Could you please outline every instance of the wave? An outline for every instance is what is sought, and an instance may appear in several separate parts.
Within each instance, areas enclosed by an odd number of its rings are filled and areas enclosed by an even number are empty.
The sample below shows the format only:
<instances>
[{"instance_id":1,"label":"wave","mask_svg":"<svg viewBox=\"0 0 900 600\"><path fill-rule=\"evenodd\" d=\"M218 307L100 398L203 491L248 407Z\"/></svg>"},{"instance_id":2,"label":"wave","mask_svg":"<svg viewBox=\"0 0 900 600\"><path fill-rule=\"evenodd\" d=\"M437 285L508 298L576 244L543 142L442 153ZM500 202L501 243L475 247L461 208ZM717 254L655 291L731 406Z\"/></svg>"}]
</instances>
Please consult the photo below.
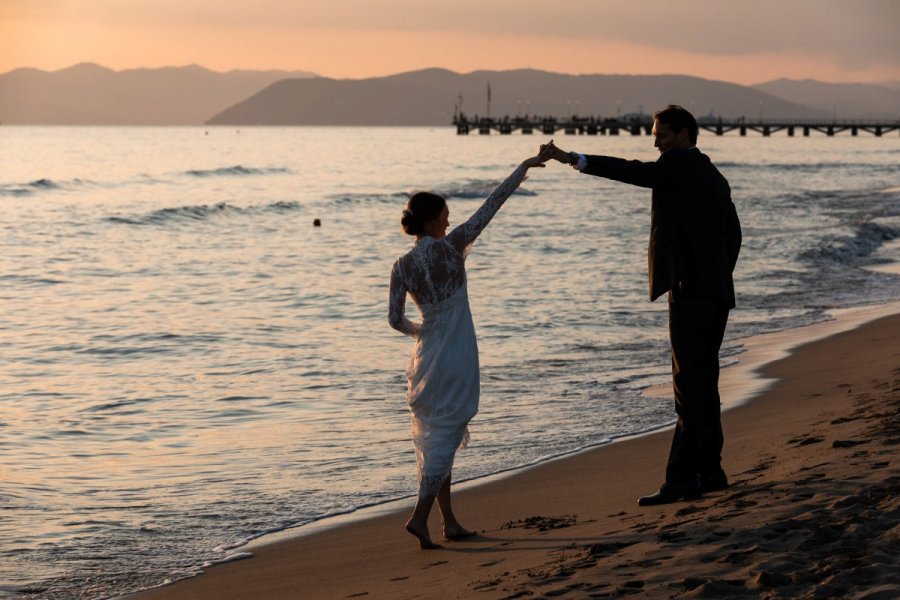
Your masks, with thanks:
<instances>
[{"instance_id":1,"label":"wave","mask_svg":"<svg viewBox=\"0 0 900 600\"><path fill-rule=\"evenodd\" d=\"M0 189L0 196L13 197L20 197L29 196L33 194L34 190L22 187L2 186Z\"/></svg>"},{"instance_id":2,"label":"wave","mask_svg":"<svg viewBox=\"0 0 900 600\"><path fill-rule=\"evenodd\" d=\"M801 202L815 202L823 207L822 212L830 215L843 224L844 231L853 231L850 235L827 235L820 238L817 246L800 253L799 258L818 264L838 264L856 266L871 264L873 254L884 244L900 239L900 202L890 198L884 202L872 203L871 198L879 196L878 191L868 190L806 192L805 198L800 198ZM804 194L794 194L798 198Z\"/></svg>"},{"instance_id":3,"label":"wave","mask_svg":"<svg viewBox=\"0 0 900 600\"><path fill-rule=\"evenodd\" d=\"M851 237L844 237L827 240L817 248L805 251L801 254L801 258L818 262L822 260L844 264L856 264L869 258L879 247L888 242L900 238L900 229L885 224L869 221L857 226L855 234Z\"/></svg>"},{"instance_id":4,"label":"wave","mask_svg":"<svg viewBox=\"0 0 900 600\"><path fill-rule=\"evenodd\" d=\"M331 203L356 205L360 204L371 203L396 204L398 200L406 200L413 194L405 192L395 192L393 193L356 193L336 195L330 198Z\"/></svg>"},{"instance_id":5,"label":"wave","mask_svg":"<svg viewBox=\"0 0 900 600\"><path fill-rule=\"evenodd\" d=\"M65 181L60 181L47 178L42 178L25 183L17 183L0 185L0 197L26 197L42 192L66 190L85 185L97 185L110 188L133 185L134 181L107 182L99 183L77 178ZM284 167L252 168L240 165L204 170L200 169L184 171L179 175L200 178L227 176L253 176L273 174L285 174L293 172L288 168ZM146 174L138 175L137 181L142 184L165 184L171 181Z\"/></svg>"},{"instance_id":6,"label":"wave","mask_svg":"<svg viewBox=\"0 0 900 600\"><path fill-rule=\"evenodd\" d=\"M472 180L460 184L451 186L444 188L438 188L435 192L447 198L480 199L486 199L502 181L492 180ZM536 193L521 187L519 187L514 193L518 195L531 196L536 196Z\"/></svg>"},{"instance_id":7,"label":"wave","mask_svg":"<svg viewBox=\"0 0 900 600\"><path fill-rule=\"evenodd\" d=\"M65 282L61 280L27 275L0 275L0 283L13 283L17 285L28 286L38 286L57 285L65 283Z\"/></svg>"},{"instance_id":8,"label":"wave","mask_svg":"<svg viewBox=\"0 0 900 600\"><path fill-rule=\"evenodd\" d=\"M879 172L883 171L890 172L896 170L896 165L890 164L878 164L855 162L832 162L810 163L781 163L777 162L752 164L726 161L716 162L717 167L721 169L740 169L750 171L764 170L768 171L773 170L812 173L838 168L847 169L864 169Z\"/></svg>"},{"instance_id":9,"label":"wave","mask_svg":"<svg viewBox=\"0 0 900 600\"><path fill-rule=\"evenodd\" d=\"M281 174L291 173L290 169L283 167L255 168L247 167L240 165L213 169L191 170L186 171L182 174L194 177L240 176L254 175Z\"/></svg>"},{"instance_id":10,"label":"wave","mask_svg":"<svg viewBox=\"0 0 900 600\"><path fill-rule=\"evenodd\" d=\"M36 188L43 189L59 189L63 186L51 180L41 178L43 179L36 180L29 183L29 186Z\"/></svg>"},{"instance_id":11,"label":"wave","mask_svg":"<svg viewBox=\"0 0 900 600\"><path fill-rule=\"evenodd\" d=\"M179 207L160 209L147 214L134 217L112 216L106 218L108 222L120 224L141 226L152 225L163 225L175 222L187 222L206 221L214 218L263 214L270 213L288 213L300 210L300 204L292 201L279 201L263 206L238 207L224 202L213 205L192 205Z\"/></svg>"},{"instance_id":12,"label":"wave","mask_svg":"<svg viewBox=\"0 0 900 600\"><path fill-rule=\"evenodd\" d=\"M61 182L45 178L41 178L27 183L11 184L0 186L0 196L20 197L29 196L44 191L51 191L68 189L92 183L92 182L80 179L75 179L68 181Z\"/></svg>"},{"instance_id":13,"label":"wave","mask_svg":"<svg viewBox=\"0 0 900 600\"><path fill-rule=\"evenodd\" d=\"M457 184L452 183L445 186L428 189L413 189L400 192L386 193L381 192L373 193L358 193L337 195L332 198L333 202L344 204L355 204L376 202L395 205L398 200L407 200L416 193L423 191L429 191L437 194L447 199L486 199L501 182L494 180L471 180ZM513 193L517 195L530 196L537 196L537 193L520 187Z\"/></svg>"}]
</instances>

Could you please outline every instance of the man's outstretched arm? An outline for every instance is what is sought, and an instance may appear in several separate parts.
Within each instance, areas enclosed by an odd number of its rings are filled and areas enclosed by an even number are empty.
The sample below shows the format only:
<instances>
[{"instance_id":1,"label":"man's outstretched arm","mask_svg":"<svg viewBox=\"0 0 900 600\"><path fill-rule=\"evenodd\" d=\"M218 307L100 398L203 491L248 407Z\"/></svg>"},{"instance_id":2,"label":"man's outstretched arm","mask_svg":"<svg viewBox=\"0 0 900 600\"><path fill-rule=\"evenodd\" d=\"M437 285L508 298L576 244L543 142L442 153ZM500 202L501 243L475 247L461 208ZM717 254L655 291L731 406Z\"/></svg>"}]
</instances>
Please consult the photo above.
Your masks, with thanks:
<instances>
[{"instance_id":1,"label":"man's outstretched arm","mask_svg":"<svg viewBox=\"0 0 900 600\"><path fill-rule=\"evenodd\" d=\"M553 151L551 158L576 169L586 174L603 177L642 187L653 188L661 183L663 167L659 162L645 162L634 160L627 160L615 157L586 155L575 152L567 152L555 146L552 140L540 148L552 147Z\"/></svg>"}]
</instances>

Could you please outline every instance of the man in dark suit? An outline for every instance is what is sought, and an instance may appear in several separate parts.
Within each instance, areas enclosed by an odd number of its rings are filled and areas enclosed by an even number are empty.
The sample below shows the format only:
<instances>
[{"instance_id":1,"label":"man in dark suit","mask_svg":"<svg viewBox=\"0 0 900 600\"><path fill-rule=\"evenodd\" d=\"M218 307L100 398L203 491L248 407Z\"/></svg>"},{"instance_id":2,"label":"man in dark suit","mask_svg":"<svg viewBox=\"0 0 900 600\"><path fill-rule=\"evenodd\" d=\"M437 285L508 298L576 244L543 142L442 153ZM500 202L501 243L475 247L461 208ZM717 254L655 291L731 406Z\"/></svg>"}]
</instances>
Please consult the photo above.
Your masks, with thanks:
<instances>
[{"instance_id":1,"label":"man in dark suit","mask_svg":"<svg viewBox=\"0 0 900 600\"><path fill-rule=\"evenodd\" d=\"M566 152L556 147L554 158L584 173L652 189L651 226L648 256L650 300L655 300L664 293L668 294L670 335L675 408L678 416L667 465L665 482L656 493L639 498L639 505L662 504L700 496L702 492L728 488L728 480L721 466L721 453L724 440L720 417L719 376L719 353L730 309L736 305L732 275L741 244L741 230L728 183L706 155L696 148L698 128L695 118L683 107L671 105L654 115L653 135L661 156L653 163L606 156L592 156Z\"/></svg>"}]
</instances>

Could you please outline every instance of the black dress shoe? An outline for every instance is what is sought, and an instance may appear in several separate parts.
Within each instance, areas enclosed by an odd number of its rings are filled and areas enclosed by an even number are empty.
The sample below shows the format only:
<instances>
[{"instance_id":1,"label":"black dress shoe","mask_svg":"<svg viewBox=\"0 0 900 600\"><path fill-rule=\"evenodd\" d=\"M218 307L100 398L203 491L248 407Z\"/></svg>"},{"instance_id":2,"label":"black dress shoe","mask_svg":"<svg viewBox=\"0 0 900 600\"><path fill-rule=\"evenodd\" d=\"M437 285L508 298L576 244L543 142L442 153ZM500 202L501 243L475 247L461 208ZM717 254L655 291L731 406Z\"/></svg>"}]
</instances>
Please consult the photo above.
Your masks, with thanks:
<instances>
[{"instance_id":1,"label":"black dress shoe","mask_svg":"<svg viewBox=\"0 0 900 600\"><path fill-rule=\"evenodd\" d=\"M700 475L700 490L705 493L708 492L720 491L729 488L729 483L727 477L724 472L721 471L713 475Z\"/></svg>"},{"instance_id":2,"label":"black dress shoe","mask_svg":"<svg viewBox=\"0 0 900 600\"><path fill-rule=\"evenodd\" d=\"M692 499L701 497L701 491L699 481L694 482L674 483L667 482L663 484L657 492L648 496L640 497L638 502L640 506L651 506L672 503L684 499Z\"/></svg>"}]
</instances>

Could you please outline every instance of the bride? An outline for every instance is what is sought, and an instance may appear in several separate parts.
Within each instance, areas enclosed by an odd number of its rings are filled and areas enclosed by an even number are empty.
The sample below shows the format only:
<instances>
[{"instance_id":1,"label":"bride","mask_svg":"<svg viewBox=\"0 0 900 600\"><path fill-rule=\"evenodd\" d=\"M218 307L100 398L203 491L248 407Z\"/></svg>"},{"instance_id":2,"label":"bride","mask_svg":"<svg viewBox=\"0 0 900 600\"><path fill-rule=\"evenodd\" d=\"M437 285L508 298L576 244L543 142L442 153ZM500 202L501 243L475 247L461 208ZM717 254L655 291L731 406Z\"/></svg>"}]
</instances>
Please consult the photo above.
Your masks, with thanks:
<instances>
[{"instance_id":1,"label":"bride","mask_svg":"<svg viewBox=\"0 0 900 600\"><path fill-rule=\"evenodd\" d=\"M465 446L468 439L468 423L477 412L479 400L479 365L477 344L467 296L465 260L471 245L511 194L523 181L529 168L542 166L553 155L545 148L541 153L522 162L504 182L500 184L468 220L447 233L449 213L446 201L436 194L421 192L411 197L401 219L404 232L417 238L414 247L394 263L391 274L389 302L389 323L395 329L416 339L407 370L407 400L412 416L412 435L416 453L419 486L417 503L405 529L418 538L422 549L440 548L431 539L426 522L436 498L440 509L445 540L454 540L474 535L459 523L453 513L450 500L451 472L457 448ZM422 323L412 322L404 315L407 292L421 311Z\"/></svg>"}]
</instances>

